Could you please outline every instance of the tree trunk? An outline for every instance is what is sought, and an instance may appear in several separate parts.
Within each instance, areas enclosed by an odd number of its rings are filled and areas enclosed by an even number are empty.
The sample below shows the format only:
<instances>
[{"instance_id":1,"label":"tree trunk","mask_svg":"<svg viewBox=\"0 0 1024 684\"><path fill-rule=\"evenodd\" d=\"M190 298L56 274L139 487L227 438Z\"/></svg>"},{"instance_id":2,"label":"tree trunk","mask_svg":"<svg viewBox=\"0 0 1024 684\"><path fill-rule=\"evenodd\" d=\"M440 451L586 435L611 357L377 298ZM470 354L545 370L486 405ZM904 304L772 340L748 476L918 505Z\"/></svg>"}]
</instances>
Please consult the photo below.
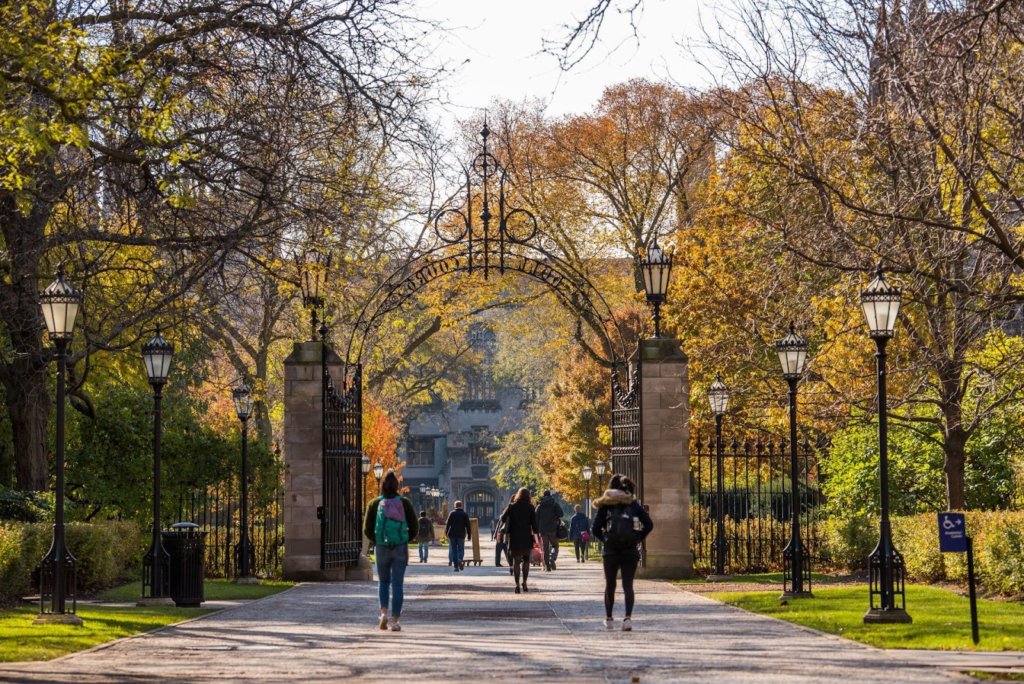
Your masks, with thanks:
<instances>
[{"instance_id":1,"label":"tree trunk","mask_svg":"<svg viewBox=\"0 0 1024 684\"><path fill-rule=\"evenodd\" d=\"M46 378L46 367L32 370L27 363L17 363L8 368L6 375L10 377L5 382L8 412L11 421L16 465L16 488L21 491L45 491L49 489L47 439L47 425L51 404Z\"/></svg>"},{"instance_id":2,"label":"tree trunk","mask_svg":"<svg viewBox=\"0 0 1024 684\"><path fill-rule=\"evenodd\" d=\"M965 470L966 452L965 447L968 436L962 428L957 427L947 431L943 445L945 456L944 469L946 478L947 498L947 510L966 510L965 487Z\"/></svg>"}]
</instances>

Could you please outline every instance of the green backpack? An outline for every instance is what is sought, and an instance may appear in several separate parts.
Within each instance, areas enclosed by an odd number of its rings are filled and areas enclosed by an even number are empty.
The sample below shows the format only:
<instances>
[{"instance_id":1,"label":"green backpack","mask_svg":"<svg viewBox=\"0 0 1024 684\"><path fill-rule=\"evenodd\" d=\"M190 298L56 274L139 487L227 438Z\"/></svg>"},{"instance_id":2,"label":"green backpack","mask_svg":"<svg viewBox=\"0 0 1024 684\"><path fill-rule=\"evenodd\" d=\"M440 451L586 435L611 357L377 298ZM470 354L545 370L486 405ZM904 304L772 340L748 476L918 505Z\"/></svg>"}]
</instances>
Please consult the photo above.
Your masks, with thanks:
<instances>
[{"instance_id":1,"label":"green backpack","mask_svg":"<svg viewBox=\"0 0 1024 684\"><path fill-rule=\"evenodd\" d=\"M378 508L375 526L375 540L377 545L391 547L397 546L409 542L409 530L407 521L400 521L394 520L385 516L384 511L383 497L379 497L378 502Z\"/></svg>"}]
</instances>

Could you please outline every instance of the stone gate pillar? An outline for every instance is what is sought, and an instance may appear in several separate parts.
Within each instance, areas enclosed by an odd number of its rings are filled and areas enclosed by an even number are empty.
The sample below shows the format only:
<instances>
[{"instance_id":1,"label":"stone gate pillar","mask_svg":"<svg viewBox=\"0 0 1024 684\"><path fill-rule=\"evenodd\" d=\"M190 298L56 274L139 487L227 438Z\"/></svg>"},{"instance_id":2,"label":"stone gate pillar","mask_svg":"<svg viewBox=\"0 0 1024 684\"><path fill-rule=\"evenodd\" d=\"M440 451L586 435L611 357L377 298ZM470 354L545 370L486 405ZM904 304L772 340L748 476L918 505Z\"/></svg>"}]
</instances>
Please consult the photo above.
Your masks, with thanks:
<instances>
[{"instance_id":1,"label":"stone gate pillar","mask_svg":"<svg viewBox=\"0 0 1024 684\"><path fill-rule=\"evenodd\" d=\"M647 540L647 564L643 576L675 579L692 577L693 557L690 546L689 392L688 373L688 359L676 339L649 339L641 341L631 362L641 364L641 415L642 427L643 503L648 506L655 525Z\"/></svg>"},{"instance_id":2,"label":"stone gate pillar","mask_svg":"<svg viewBox=\"0 0 1024 684\"><path fill-rule=\"evenodd\" d=\"M293 351L284 361L285 378L284 397L284 448L285 476L284 523L285 545L282 567L284 579L294 581L368 580L372 578L368 560L362 556L358 567L320 570L320 522L317 516L317 508L322 505L322 428L323 412L321 342L310 341L294 344ZM333 377L342 378L343 361L332 351L328 351L328 369Z\"/></svg>"}]
</instances>

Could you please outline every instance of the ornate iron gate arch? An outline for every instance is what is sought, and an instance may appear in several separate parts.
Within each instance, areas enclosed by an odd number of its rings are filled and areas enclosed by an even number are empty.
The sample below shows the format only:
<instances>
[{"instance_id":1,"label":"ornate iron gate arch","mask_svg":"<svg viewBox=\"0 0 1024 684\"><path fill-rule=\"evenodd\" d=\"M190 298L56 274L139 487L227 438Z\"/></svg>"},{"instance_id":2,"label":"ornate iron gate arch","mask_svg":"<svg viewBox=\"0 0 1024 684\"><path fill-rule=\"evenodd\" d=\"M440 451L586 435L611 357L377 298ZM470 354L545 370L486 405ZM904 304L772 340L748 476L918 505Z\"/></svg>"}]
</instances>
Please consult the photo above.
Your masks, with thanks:
<instances>
[{"instance_id":1,"label":"ornate iron gate arch","mask_svg":"<svg viewBox=\"0 0 1024 684\"><path fill-rule=\"evenodd\" d=\"M362 451L362 357L367 343L386 318L434 281L451 275L480 273L486 281L493 274L520 273L547 287L565 307L576 313L579 327L584 323L599 336L607 356L602 363L611 368L613 461L617 469L632 477L642 492L641 425L639 413L639 370L631 374L623 390L617 368L624 365L627 352L624 339L606 300L584 272L557 254L554 241L540 231L536 217L528 209L510 208L506 192L509 173L488 150L489 131L486 122L481 133L483 149L466 172L465 199L462 207L445 207L433 218L434 244L396 269L371 293L349 335L341 379L332 378L327 357L335 354L326 344L327 328L321 325L323 388L323 504L318 511L321 524L321 569L342 567L357 563L362 546L361 515L363 498ZM473 222L474 175L480 180L480 227ZM491 214L491 183L497 181L497 214Z\"/></svg>"}]
</instances>

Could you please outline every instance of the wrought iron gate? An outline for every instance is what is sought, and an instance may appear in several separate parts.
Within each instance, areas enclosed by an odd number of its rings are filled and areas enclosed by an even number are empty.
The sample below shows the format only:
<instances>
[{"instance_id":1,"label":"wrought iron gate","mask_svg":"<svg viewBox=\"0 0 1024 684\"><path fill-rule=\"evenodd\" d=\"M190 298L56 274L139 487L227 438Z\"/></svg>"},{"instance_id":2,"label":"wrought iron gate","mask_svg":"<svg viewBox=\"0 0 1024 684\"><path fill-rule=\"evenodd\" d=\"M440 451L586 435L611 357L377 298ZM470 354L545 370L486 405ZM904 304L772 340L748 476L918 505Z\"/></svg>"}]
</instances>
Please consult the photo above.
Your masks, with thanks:
<instances>
[{"instance_id":1,"label":"wrought iron gate","mask_svg":"<svg viewBox=\"0 0 1024 684\"><path fill-rule=\"evenodd\" d=\"M641 420L640 363L631 370L626 367L628 390L624 390L621 385L618 368L613 369L611 378L612 390L612 404L611 429L612 437L611 460L615 473L625 474L635 483L637 490L636 494L639 501L643 501L642 426Z\"/></svg>"},{"instance_id":2,"label":"wrought iron gate","mask_svg":"<svg viewBox=\"0 0 1024 684\"><path fill-rule=\"evenodd\" d=\"M340 568L356 564L362 549L362 521L363 479L361 467L362 457L362 387L361 364L354 365L351 379L346 371L338 387L328 371L327 357L330 351L325 342L322 353L323 392L322 397L322 446L323 450L322 505L318 510L321 527L321 569Z\"/></svg>"}]
</instances>

